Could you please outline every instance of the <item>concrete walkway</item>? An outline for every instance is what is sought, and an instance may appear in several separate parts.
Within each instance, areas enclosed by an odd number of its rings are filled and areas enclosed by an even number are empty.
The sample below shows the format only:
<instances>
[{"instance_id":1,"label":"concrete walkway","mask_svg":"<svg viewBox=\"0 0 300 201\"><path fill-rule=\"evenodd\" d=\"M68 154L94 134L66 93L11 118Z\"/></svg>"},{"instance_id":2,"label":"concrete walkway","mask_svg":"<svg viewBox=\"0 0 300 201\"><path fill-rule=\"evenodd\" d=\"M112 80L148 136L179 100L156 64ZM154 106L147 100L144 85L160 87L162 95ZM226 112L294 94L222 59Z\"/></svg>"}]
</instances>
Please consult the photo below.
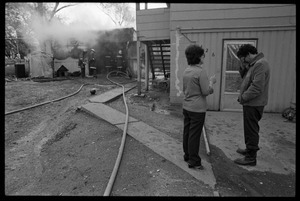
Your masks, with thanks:
<instances>
[{"instance_id":1,"label":"concrete walkway","mask_svg":"<svg viewBox=\"0 0 300 201\"><path fill-rule=\"evenodd\" d=\"M122 95L123 89L121 87L117 87L102 94L94 97L90 99L91 102L100 103L105 103L116 98L121 95ZM126 85L128 86L124 87L125 89L125 93L130 90L134 88L136 86L130 85Z\"/></svg>"},{"instance_id":2,"label":"concrete walkway","mask_svg":"<svg viewBox=\"0 0 300 201\"><path fill-rule=\"evenodd\" d=\"M155 152L176 165L180 168L188 173L198 180L199 180L208 185L214 190L216 181L215 177L213 173L211 164L203 157L202 163L204 170L189 169L187 163L183 161L182 147L182 143L173 138L150 126L139 120L129 117L128 125L127 130L127 134L131 136ZM82 106L82 110L83 110L90 114L102 119L123 130L125 123L125 114L118 111L106 105L102 104L99 100L105 100L106 102L110 100L109 98L115 98L122 95L122 89L118 91L116 90L112 93L105 93L98 96L90 99L91 103L86 104ZM218 192L214 191L214 195L218 196ZM106 96L105 98L102 96Z\"/></svg>"},{"instance_id":3,"label":"concrete walkway","mask_svg":"<svg viewBox=\"0 0 300 201\"><path fill-rule=\"evenodd\" d=\"M280 113L264 113L260 123L260 149L257 160L257 166L239 166L250 171L271 172L279 174L286 174L295 173L296 124L288 121L282 117ZM175 139L150 126L139 120L129 117L129 122L127 132L128 134L148 147L158 154L165 158L200 181L210 186L215 191L214 195L218 197L218 193L215 189L216 180L212 170L211 164L208 161L209 157L202 156L203 165L205 169L201 171L197 170L189 169L182 158L182 144ZM206 133L209 139L209 143L221 149L229 159L233 160L241 156L235 151L239 147L245 149L243 131L242 112L232 112L208 111L206 119ZM120 87L112 92L104 93L89 100L92 102L82 106L83 110L114 125L123 130L126 115L102 103L122 95L122 91Z\"/></svg>"}]
</instances>

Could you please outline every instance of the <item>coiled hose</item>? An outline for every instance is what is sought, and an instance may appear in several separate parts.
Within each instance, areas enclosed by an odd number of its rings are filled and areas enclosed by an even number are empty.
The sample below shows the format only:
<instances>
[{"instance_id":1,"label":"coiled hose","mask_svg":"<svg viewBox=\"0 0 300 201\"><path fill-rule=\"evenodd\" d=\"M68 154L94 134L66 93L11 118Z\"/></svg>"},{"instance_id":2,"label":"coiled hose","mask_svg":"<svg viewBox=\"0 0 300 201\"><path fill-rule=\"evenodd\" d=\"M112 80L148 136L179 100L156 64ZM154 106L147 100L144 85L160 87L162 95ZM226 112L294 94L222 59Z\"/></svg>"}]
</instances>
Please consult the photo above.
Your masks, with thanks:
<instances>
[{"instance_id":1,"label":"coiled hose","mask_svg":"<svg viewBox=\"0 0 300 201\"><path fill-rule=\"evenodd\" d=\"M123 153L126 137L128 123L128 119L129 115L127 103L126 102L125 89L124 85L120 84L109 79L109 75L110 75L113 73L119 74L127 76L128 75L120 71L113 71L107 74L107 79L111 82L123 88L123 100L125 105L126 111L125 125L124 126L122 138L121 144L120 146L118 155L110 178L104 193L104 196L109 196L115 180L118 170Z\"/></svg>"}]
</instances>

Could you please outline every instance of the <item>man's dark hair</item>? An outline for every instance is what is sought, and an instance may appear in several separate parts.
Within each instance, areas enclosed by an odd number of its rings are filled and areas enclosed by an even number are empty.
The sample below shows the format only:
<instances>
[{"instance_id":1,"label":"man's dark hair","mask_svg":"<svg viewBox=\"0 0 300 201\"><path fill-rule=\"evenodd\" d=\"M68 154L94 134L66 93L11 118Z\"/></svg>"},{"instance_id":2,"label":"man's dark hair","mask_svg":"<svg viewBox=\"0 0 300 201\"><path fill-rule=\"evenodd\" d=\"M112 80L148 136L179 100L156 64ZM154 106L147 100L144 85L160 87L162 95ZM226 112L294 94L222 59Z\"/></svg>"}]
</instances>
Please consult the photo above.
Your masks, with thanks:
<instances>
[{"instance_id":1,"label":"man's dark hair","mask_svg":"<svg viewBox=\"0 0 300 201\"><path fill-rule=\"evenodd\" d=\"M245 57L250 53L252 54L256 54L258 53L256 48L253 46L249 44L244 44L243 46L242 44L237 53L238 58Z\"/></svg>"},{"instance_id":2,"label":"man's dark hair","mask_svg":"<svg viewBox=\"0 0 300 201\"><path fill-rule=\"evenodd\" d=\"M200 58L204 53L204 49L198 45L194 44L193 44L191 45L190 45L186 48L185 53L188 65L192 65L199 64L200 62Z\"/></svg>"}]
</instances>

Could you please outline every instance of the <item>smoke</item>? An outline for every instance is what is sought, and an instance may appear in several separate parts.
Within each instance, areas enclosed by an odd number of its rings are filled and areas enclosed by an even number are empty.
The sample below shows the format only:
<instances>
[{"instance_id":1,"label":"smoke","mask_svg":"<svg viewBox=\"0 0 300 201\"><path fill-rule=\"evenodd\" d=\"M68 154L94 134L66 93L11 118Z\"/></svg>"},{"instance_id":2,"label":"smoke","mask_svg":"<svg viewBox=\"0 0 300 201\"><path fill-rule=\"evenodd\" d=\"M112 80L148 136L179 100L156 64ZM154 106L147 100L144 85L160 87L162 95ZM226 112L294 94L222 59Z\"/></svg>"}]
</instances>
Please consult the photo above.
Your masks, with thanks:
<instances>
[{"instance_id":1,"label":"smoke","mask_svg":"<svg viewBox=\"0 0 300 201\"><path fill-rule=\"evenodd\" d=\"M33 21L32 19L31 27L33 31L36 38L40 41L45 41L50 39L54 40L58 42L62 45L66 45L70 39L74 39L80 42L85 44L87 43L91 43L96 40L97 36L88 28L87 23L80 23L64 24L58 20L57 19L53 19L50 23L46 23L39 17L34 17Z\"/></svg>"},{"instance_id":2,"label":"smoke","mask_svg":"<svg viewBox=\"0 0 300 201\"><path fill-rule=\"evenodd\" d=\"M91 8L96 9L95 5L85 4L86 5L76 6L65 8L58 12L63 14L57 15L64 20L59 20L55 17L49 22L41 17L38 13L32 13L31 21L29 25L36 39L35 43L39 42L43 42L49 40L54 40L63 46L67 45L70 40L73 39L77 40L80 43L84 44L88 46L92 46L96 45L97 39L99 36L99 31L110 30L119 27L117 27L105 16L100 17L101 12L98 8L98 13L94 10L92 13Z\"/></svg>"}]
</instances>

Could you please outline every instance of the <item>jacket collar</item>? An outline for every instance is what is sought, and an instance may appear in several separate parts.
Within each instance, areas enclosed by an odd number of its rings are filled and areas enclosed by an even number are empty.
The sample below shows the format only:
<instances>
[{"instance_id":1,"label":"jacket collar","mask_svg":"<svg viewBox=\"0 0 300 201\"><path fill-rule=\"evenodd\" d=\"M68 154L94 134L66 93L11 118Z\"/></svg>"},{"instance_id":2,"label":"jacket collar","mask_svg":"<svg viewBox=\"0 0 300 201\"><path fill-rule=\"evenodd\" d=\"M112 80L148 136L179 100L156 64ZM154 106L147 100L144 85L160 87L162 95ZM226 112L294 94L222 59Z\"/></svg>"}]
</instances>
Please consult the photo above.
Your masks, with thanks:
<instances>
[{"instance_id":1,"label":"jacket collar","mask_svg":"<svg viewBox=\"0 0 300 201\"><path fill-rule=\"evenodd\" d=\"M249 66L253 66L257 61L264 57L264 54L262 53L258 53L252 60L249 65Z\"/></svg>"},{"instance_id":2,"label":"jacket collar","mask_svg":"<svg viewBox=\"0 0 300 201\"><path fill-rule=\"evenodd\" d=\"M194 65L189 65L192 67L197 67L202 68L202 65L200 64L196 64Z\"/></svg>"}]
</instances>

